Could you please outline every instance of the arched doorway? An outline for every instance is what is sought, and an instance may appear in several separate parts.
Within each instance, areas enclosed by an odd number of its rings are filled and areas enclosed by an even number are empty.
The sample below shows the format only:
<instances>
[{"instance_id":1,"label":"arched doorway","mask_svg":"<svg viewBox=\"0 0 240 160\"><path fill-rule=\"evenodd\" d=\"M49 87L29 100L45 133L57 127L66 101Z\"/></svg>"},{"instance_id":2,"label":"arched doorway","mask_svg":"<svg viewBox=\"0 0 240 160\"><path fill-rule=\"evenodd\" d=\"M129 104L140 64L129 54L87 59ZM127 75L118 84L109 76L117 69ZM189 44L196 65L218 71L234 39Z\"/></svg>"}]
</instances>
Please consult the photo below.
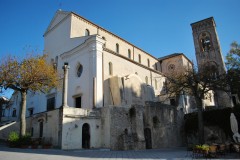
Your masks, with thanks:
<instances>
[{"instance_id":1,"label":"arched doorway","mask_svg":"<svg viewBox=\"0 0 240 160\"><path fill-rule=\"evenodd\" d=\"M144 131L145 140L146 144L146 149L152 149L152 144L151 131L149 128L145 128Z\"/></svg>"},{"instance_id":2,"label":"arched doorway","mask_svg":"<svg viewBox=\"0 0 240 160\"><path fill-rule=\"evenodd\" d=\"M84 123L82 127L82 148L87 149L91 148L90 147L90 128L89 124L85 123Z\"/></svg>"}]
</instances>

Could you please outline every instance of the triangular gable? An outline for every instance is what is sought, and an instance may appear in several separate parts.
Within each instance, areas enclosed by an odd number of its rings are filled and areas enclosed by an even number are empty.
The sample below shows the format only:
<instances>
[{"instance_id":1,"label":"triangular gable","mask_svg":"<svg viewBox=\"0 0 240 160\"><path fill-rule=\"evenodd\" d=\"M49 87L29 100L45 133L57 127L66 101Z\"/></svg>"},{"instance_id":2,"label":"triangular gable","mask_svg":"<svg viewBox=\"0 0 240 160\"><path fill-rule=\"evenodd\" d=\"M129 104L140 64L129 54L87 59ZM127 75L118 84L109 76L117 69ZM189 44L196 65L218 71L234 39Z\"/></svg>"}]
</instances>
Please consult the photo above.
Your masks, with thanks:
<instances>
[{"instance_id":1,"label":"triangular gable","mask_svg":"<svg viewBox=\"0 0 240 160\"><path fill-rule=\"evenodd\" d=\"M56 25L60 22L70 13L72 12L69 12L58 10L55 15L51 21L44 34L44 35L49 31Z\"/></svg>"}]
</instances>

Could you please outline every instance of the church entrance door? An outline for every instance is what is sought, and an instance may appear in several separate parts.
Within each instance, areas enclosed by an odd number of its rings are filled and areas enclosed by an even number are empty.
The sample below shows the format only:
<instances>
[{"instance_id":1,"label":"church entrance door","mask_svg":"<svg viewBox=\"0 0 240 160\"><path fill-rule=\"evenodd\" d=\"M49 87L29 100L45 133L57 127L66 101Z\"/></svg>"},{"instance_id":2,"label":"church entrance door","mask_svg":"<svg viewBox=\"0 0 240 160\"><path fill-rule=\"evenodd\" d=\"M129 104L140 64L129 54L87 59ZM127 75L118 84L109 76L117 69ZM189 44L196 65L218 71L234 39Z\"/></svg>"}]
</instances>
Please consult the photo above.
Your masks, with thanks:
<instances>
[{"instance_id":1,"label":"church entrance door","mask_svg":"<svg viewBox=\"0 0 240 160\"><path fill-rule=\"evenodd\" d=\"M82 148L87 149L91 148L90 147L90 128L89 124L85 123L84 123L82 127Z\"/></svg>"},{"instance_id":2,"label":"church entrance door","mask_svg":"<svg viewBox=\"0 0 240 160\"><path fill-rule=\"evenodd\" d=\"M152 149L152 142L151 133L151 129L147 128L145 128L144 131L145 140L146 144L146 149Z\"/></svg>"}]
</instances>

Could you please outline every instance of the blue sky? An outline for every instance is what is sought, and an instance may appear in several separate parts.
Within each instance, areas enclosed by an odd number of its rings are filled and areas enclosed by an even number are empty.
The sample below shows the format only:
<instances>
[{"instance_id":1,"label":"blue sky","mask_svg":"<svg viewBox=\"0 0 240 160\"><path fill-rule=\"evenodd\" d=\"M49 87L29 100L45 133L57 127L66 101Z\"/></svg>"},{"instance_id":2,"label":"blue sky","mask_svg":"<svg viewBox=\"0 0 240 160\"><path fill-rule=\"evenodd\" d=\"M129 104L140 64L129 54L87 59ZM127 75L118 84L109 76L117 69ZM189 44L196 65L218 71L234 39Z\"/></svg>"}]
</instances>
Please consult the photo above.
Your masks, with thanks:
<instances>
[{"instance_id":1,"label":"blue sky","mask_svg":"<svg viewBox=\"0 0 240 160\"><path fill-rule=\"evenodd\" d=\"M80 15L106 29L114 33L135 45L158 58L173 53L183 53L191 60L195 60L195 52L193 42L192 32L190 24L197 21L213 16L217 25L217 30L224 57L230 48L230 44L233 40L240 42L240 13L239 8L240 4L240 0L150 0L64 0L0 0L0 8L1 12L0 19L0 29L1 33L0 40L1 45L0 50L0 58L10 54L20 57L24 57L26 50L29 46L34 49L41 51L43 50L44 42L43 34L58 8L67 11L72 11Z\"/></svg>"}]
</instances>

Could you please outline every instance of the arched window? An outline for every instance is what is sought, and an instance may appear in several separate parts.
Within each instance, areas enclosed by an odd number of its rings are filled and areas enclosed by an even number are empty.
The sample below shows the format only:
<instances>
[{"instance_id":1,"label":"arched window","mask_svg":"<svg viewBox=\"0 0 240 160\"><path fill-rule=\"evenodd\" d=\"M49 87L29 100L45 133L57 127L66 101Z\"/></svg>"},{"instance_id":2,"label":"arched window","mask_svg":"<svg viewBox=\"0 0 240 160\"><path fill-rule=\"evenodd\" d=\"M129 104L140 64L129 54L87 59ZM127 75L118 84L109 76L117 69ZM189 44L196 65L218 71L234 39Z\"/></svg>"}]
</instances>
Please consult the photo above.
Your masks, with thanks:
<instances>
[{"instance_id":1,"label":"arched window","mask_svg":"<svg viewBox=\"0 0 240 160\"><path fill-rule=\"evenodd\" d=\"M150 61L151 60L147 59L147 64L149 68L150 66Z\"/></svg>"},{"instance_id":2,"label":"arched window","mask_svg":"<svg viewBox=\"0 0 240 160\"><path fill-rule=\"evenodd\" d=\"M85 36L89 36L90 34L89 30L87 28L85 31Z\"/></svg>"},{"instance_id":3,"label":"arched window","mask_svg":"<svg viewBox=\"0 0 240 160\"><path fill-rule=\"evenodd\" d=\"M157 87L157 80L155 78L155 89L159 89Z\"/></svg>"},{"instance_id":4,"label":"arched window","mask_svg":"<svg viewBox=\"0 0 240 160\"><path fill-rule=\"evenodd\" d=\"M106 47L106 42L103 44L103 47ZM103 36L102 39L106 41L106 38Z\"/></svg>"},{"instance_id":5,"label":"arched window","mask_svg":"<svg viewBox=\"0 0 240 160\"><path fill-rule=\"evenodd\" d=\"M116 53L119 53L119 44L117 42L116 47Z\"/></svg>"},{"instance_id":6,"label":"arched window","mask_svg":"<svg viewBox=\"0 0 240 160\"><path fill-rule=\"evenodd\" d=\"M82 73L83 69L82 65L80 63L79 66L77 68L77 77L80 77Z\"/></svg>"},{"instance_id":7,"label":"arched window","mask_svg":"<svg viewBox=\"0 0 240 160\"><path fill-rule=\"evenodd\" d=\"M146 84L148 84L148 77L146 75L145 80Z\"/></svg>"},{"instance_id":8,"label":"arched window","mask_svg":"<svg viewBox=\"0 0 240 160\"><path fill-rule=\"evenodd\" d=\"M155 63L155 70L158 70L157 65L157 63Z\"/></svg>"},{"instance_id":9,"label":"arched window","mask_svg":"<svg viewBox=\"0 0 240 160\"><path fill-rule=\"evenodd\" d=\"M200 39L200 43L201 45L200 46L203 52L206 52L210 50L212 46L211 43L211 38L209 33L207 32L203 32L202 34L201 32L199 39L200 37L199 41Z\"/></svg>"},{"instance_id":10,"label":"arched window","mask_svg":"<svg viewBox=\"0 0 240 160\"><path fill-rule=\"evenodd\" d=\"M128 58L131 59L131 51L132 50L128 49Z\"/></svg>"},{"instance_id":11,"label":"arched window","mask_svg":"<svg viewBox=\"0 0 240 160\"><path fill-rule=\"evenodd\" d=\"M14 108L12 112L12 117L16 117L16 109Z\"/></svg>"},{"instance_id":12,"label":"arched window","mask_svg":"<svg viewBox=\"0 0 240 160\"><path fill-rule=\"evenodd\" d=\"M113 75L113 71L112 64L113 63L109 62L109 75Z\"/></svg>"},{"instance_id":13,"label":"arched window","mask_svg":"<svg viewBox=\"0 0 240 160\"><path fill-rule=\"evenodd\" d=\"M140 54L138 55L139 63L141 63L141 55Z\"/></svg>"}]
</instances>

